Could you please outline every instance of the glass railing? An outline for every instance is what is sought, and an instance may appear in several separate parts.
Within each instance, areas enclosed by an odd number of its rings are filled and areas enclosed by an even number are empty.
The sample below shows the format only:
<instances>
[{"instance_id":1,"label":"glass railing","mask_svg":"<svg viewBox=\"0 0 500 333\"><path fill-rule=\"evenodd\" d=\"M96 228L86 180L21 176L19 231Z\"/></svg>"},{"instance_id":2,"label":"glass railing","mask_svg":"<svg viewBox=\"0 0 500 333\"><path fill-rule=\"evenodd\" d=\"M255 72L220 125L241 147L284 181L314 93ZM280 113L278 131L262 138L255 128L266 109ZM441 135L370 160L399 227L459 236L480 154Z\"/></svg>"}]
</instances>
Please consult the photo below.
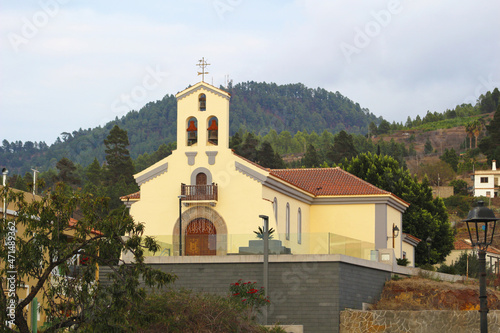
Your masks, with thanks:
<instances>
[{"instance_id":1,"label":"glass railing","mask_svg":"<svg viewBox=\"0 0 500 333\"><path fill-rule=\"evenodd\" d=\"M301 234L272 234L269 243L269 254L278 254L282 255L299 254L340 254L368 260L373 260L375 251L375 247L373 243L363 241L331 233L303 233ZM184 236L182 240L183 255L187 256L204 254L221 256L232 255L241 255L262 254L264 246L263 241L254 234L231 234L227 235L207 236L205 240L203 237ZM155 253L145 252L146 256L179 256L179 236L165 235L159 235L154 237L161 247L160 251Z\"/></svg>"}]
</instances>

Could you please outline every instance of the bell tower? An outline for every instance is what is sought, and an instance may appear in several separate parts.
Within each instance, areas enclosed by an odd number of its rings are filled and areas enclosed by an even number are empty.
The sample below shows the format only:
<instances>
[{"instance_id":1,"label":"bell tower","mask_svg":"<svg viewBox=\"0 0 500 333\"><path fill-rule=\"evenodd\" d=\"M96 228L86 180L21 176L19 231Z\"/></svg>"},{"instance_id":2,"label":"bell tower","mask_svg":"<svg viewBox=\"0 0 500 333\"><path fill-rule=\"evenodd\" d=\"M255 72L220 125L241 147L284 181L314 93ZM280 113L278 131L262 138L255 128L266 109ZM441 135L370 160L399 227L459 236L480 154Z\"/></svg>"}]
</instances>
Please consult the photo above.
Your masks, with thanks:
<instances>
[{"instance_id":1,"label":"bell tower","mask_svg":"<svg viewBox=\"0 0 500 333\"><path fill-rule=\"evenodd\" d=\"M177 101L177 150L198 152L207 151L216 151L229 148L229 106L230 94L202 81L180 92L176 95Z\"/></svg>"}]
</instances>

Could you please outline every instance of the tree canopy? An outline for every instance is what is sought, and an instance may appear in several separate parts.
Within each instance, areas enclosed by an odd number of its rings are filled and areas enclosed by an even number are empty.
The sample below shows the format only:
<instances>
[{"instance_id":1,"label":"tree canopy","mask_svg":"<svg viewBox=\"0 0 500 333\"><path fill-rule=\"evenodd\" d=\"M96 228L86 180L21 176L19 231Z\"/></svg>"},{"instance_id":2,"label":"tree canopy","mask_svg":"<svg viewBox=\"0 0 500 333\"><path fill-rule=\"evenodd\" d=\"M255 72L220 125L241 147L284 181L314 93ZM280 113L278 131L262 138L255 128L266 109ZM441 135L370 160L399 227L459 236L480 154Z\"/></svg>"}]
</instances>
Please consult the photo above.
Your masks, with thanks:
<instances>
[{"instance_id":1,"label":"tree canopy","mask_svg":"<svg viewBox=\"0 0 500 333\"><path fill-rule=\"evenodd\" d=\"M33 285L25 299L15 299L15 317L14 322L20 332L29 333L26 317L26 308L39 293L46 301L45 312L51 325L45 332L51 332L63 328L75 328L90 327L93 331L108 332L126 331L128 323L122 313L134 311L145 297L145 290L139 287L139 281L143 280L150 287L159 287L174 281L175 276L155 270L144 264L144 251L158 251L159 245L150 237L142 237L144 226L133 221L127 211L110 214L107 205L108 199L73 191L69 195L65 185L60 184L55 189L39 199L30 202L26 200L23 192L10 190L7 186L1 190L0 196L15 206L17 216L0 225L0 238L10 240L0 243L0 258L7 258L11 242L15 242L16 253L14 262L4 261L0 263L0 281L3 285L8 271L17 270L16 279ZM98 266L113 266L112 282L110 286L102 286L95 279ZM125 250L133 254L135 261L127 265L115 266L121 252ZM0 308L5 309L8 299L4 293L0 293ZM0 318L2 325L8 319L5 311L1 311ZM117 257L110 257L111 250L119 249ZM81 217L77 222L71 218L76 214ZM78 259L85 262L77 267L75 262ZM130 236L122 237L125 233Z\"/></svg>"}]
</instances>

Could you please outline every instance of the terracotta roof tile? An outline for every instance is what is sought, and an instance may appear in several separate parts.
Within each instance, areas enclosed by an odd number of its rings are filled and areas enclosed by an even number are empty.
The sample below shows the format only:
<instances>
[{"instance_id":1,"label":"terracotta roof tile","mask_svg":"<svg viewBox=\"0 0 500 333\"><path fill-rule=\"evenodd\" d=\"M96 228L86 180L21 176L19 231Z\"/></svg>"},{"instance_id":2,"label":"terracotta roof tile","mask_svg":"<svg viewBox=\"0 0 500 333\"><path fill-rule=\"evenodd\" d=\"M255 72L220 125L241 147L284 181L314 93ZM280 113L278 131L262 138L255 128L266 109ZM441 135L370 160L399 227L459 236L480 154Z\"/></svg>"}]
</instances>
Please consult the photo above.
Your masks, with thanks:
<instances>
[{"instance_id":1,"label":"terracotta roof tile","mask_svg":"<svg viewBox=\"0 0 500 333\"><path fill-rule=\"evenodd\" d=\"M469 239L456 239L454 243L454 249L457 250L472 250L473 248ZM490 246L489 246L486 251L486 252L494 254L500 255L500 250L494 247Z\"/></svg>"},{"instance_id":2,"label":"terracotta roof tile","mask_svg":"<svg viewBox=\"0 0 500 333\"><path fill-rule=\"evenodd\" d=\"M140 191L127 195L121 197L119 198L123 201L126 200L139 200L140 198Z\"/></svg>"},{"instance_id":3,"label":"terracotta roof tile","mask_svg":"<svg viewBox=\"0 0 500 333\"><path fill-rule=\"evenodd\" d=\"M391 195L391 193L381 189L349 173L338 167L334 168L321 168L281 169L274 169L270 170L270 174L317 196L325 195L330 196L368 195Z\"/></svg>"},{"instance_id":4,"label":"terracotta roof tile","mask_svg":"<svg viewBox=\"0 0 500 333\"><path fill-rule=\"evenodd\" d=\"M402 233L407 237L413 240L418 243L420 243L422 240L412 235L407 233Z\"/></svg>"}]
</instances>

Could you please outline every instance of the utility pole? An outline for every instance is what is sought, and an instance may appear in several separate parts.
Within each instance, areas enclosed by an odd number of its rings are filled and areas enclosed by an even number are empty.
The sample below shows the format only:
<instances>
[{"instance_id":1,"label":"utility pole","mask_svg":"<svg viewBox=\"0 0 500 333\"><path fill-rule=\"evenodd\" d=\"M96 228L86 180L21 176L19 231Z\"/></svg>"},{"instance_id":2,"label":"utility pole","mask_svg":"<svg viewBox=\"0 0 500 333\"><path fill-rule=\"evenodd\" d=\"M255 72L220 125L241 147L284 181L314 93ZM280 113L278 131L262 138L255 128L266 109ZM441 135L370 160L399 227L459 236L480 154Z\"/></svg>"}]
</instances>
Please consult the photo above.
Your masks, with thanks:
<instances>
[{"instance_id":1,"label":"utility pole","mask_svg":"<svg viewBox=\"0 0 500 333\"><path fill-rule=\"evenodd\" d=\"M38 168L35 168L30 170L34 171L33 172L33 195L36 195L36 177L37 173L38 173L40 172L36 169Z\"/></svg>"}]
</instances>

